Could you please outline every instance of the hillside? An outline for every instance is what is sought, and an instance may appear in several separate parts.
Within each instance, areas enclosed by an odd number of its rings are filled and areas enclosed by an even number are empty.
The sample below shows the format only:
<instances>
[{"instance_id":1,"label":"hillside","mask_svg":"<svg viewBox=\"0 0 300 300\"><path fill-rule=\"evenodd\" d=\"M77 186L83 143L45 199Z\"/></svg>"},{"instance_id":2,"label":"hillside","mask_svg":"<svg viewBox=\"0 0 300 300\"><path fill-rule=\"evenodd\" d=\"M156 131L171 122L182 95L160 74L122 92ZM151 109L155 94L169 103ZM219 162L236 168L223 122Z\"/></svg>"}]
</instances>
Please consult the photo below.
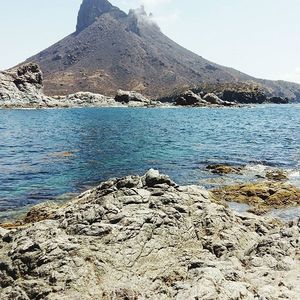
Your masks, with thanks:
<instances>
[{"instance_id":1,"label":"hillside","mask_svg":"<svg viewBox=\"0 0 300 300\"><path fill-rule=\"evenodd\" d=\"M114 95L117 89L134 90L141 92L149 96L156 97L168 94L175 89L189 87L195 87L204 83L217 83L253 81L269 89L272 94L293 99L300 98L300 85L283 82L275 82L256 79L233 69L218 65L203 58L180 46L163 34L156 23L146 13L143 9L132 10L127 14L111 4L106 0L83 0L78 16L76 31L57 43L27 60L38 63L44 73L45 91L49 95L74 93L80 91L86 91L110 95Z\"/></svg>"}]
</instances>

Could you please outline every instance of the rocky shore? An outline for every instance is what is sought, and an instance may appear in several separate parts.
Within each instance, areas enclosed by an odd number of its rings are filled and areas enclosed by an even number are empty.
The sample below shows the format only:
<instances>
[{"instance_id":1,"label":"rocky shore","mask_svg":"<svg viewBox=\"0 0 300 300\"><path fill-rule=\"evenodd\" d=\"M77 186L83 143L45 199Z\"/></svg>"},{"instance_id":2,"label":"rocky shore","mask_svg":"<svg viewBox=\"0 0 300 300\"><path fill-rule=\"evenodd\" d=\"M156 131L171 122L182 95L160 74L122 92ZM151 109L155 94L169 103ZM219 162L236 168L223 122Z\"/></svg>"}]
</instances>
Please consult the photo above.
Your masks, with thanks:
<instances>
[{"instance_id":1,"label":"rocky shore","mask_svg":"<svg viewBox=\"0 0 300 300\"><path fill-rule=\"evenodd\" d=\"M0 299L46 299L50 300L73 299L252 299L297 299L300 293L299 281L300 277L300 220L284 223L272 218L258 216L247 213L240 214L213 202L213 197L211 193L196 186L178 186L169 177L154 170L150 170L143 176L129 176L119 179L112 179L84 193L61 207L43 205L32 210L20 224L3 224L0 228Z\"/></svg>"},{"instance_id":2,"label":"rocky shore","mask_svg":"<svg viewBox=\"0 0 300 300\"><path fill-rule=\"evenodd\" d=\"M243 104L272 102L270 103L288 103L288 99L274 98L266 98L263 92L247 85L239 85L225 89L220 85L214 89L205 87L201 90L186 90L182 92L177 92L170 96L157 99L150 99L134 91L129 91L117 90L115 97L106 96L89 92L80 92L64 96L55 96L49 97L44 94L43 75L38 65L34 63L28 63L4 72L0 72L0 108L61 108L84 107L182 107L186 106L191 107L239 107ZM220 93L220 88L224 89Z\"/></svg>"},{"instance_id":3,"label":"rocky shore","mask_svg":"<svg viewBox=\"0 0 300 300\"><path fill-rule=\"evenodd\" d=\"M132 91L126 91L118 90L115 98L88 92L80 92L64 96L57 96L49 97L44 94L43 77L42 73L38 65L33 63L28 63L4 72L0 72L0 108L57 108L80 107L154 107L162 105L159 101L155 101L148 99L140 94Z\"/></svg>"}]
</instances>

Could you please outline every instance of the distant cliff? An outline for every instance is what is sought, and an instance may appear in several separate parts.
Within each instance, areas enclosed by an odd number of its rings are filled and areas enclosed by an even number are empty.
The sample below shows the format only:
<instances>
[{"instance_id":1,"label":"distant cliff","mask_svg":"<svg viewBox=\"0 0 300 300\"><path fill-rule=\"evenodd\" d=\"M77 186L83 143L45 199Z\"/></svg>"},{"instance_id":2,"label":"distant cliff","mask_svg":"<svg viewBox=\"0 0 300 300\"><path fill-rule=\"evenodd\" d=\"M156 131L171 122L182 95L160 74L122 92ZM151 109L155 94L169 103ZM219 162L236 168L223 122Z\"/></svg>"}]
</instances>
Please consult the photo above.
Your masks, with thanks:
<instances>
[{"instance_id":1,"label":"distant cliff","mask_svg":"<svg viewBox=\"0 0 300 300\"><path fill-rule=\"evenodd\" d=\"M105 0L83 0L78 16L76 31L57 43L27 60L38 63L43 71L45 80L45 92L50 95L59 94L68 94L81 91L86 91L110 95L114 95L119 88L126 90L135 90L148 96L155 97L163 96L179 88L193 88L205 83L220 83L255 82L269 90L272 95L292 99L290 100L300 99L300 85L279 81L270 81L257 79L242 73L236 70L215 64L193 53L177 44L162 33L157 25L143 9L132 10L127 14Z\"/></svg>"}]
</instances>

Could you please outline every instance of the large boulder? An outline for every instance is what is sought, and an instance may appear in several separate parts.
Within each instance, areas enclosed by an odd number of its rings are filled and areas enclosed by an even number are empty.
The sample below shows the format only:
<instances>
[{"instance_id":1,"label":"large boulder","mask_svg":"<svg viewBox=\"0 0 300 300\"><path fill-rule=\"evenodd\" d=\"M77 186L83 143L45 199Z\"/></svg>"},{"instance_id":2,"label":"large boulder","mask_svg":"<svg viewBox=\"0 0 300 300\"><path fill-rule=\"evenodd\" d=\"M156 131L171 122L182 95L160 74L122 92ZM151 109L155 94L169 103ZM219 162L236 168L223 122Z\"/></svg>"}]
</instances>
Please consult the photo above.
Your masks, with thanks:
<instances>
[{"instance_id":1,"label":"large boulder","mask_svg":"<svg viewBox=\"0 0 300 300\"><path fill-rule=\"evenodd\" d=\"M193 93L192 91L188 90L181 94L176 96L174 99L175 105L186 106L191 106L203 104L203 105L207 105L208 103L204 100L202 99L200 95Z\"/></svg>"},{"instance_id":2,"label":"large boulder","mask_svg":"<svg viewBox=\"0 0 300 300\"><path fill-rule=\"evenodd\" d=\"M209 93L207 94L202 98L206 101L211 104L219 105L224 106L232 106L236 105L236 103L227 101L225 101L221 99L216 95L213 93Z\"/></svg>"},{"instance_id":3,"label":"large boulder","mask_svg":"<svg viewBox=\"0 0 300 300\"><path fill-rule=\"evenodd\" d=\"M118 89L117 94L115 97L115 101L123 103L135 102L148 103L152 102L141 94L137 92L133 91L127 91L119 90Z\"/></svg>"}]
</instances>

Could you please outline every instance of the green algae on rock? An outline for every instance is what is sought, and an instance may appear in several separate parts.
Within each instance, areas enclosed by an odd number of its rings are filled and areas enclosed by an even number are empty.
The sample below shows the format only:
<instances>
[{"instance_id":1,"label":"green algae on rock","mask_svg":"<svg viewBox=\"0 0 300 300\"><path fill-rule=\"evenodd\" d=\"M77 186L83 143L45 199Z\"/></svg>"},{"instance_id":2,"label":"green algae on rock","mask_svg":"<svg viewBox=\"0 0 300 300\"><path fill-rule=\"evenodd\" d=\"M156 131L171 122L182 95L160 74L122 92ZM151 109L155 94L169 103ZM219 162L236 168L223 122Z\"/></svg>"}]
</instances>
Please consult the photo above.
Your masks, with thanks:
<instances>
[{"instance_id":1,"label":"green algae on rock","mask_svg":"<svg viewBox=\"0 0 300 300\"><path fill-rule=\"evenodd\" d=\"M226 174L236 173L240 174L243 168L244 167L238 167L232 166L225 164L213 164L209 165L205 168L211 171L211 173L223 175Z\"/></svg>"},{"instance_id":2,"label":"green algae on rock","mask_svg":"<svg viewBox=\"0 0 300 300\"><path fill-rule=\"evenodd\" d=\"M211 190L217 202L233 202L250 204L260 210L267 210L273 208L280 208L292 206L300 205L300 189L292 185L287 183L277 182L271 182L268 181L264 182L259 182L229 186L226 186L219 189Z\"/></svg>"}]
</instances>

